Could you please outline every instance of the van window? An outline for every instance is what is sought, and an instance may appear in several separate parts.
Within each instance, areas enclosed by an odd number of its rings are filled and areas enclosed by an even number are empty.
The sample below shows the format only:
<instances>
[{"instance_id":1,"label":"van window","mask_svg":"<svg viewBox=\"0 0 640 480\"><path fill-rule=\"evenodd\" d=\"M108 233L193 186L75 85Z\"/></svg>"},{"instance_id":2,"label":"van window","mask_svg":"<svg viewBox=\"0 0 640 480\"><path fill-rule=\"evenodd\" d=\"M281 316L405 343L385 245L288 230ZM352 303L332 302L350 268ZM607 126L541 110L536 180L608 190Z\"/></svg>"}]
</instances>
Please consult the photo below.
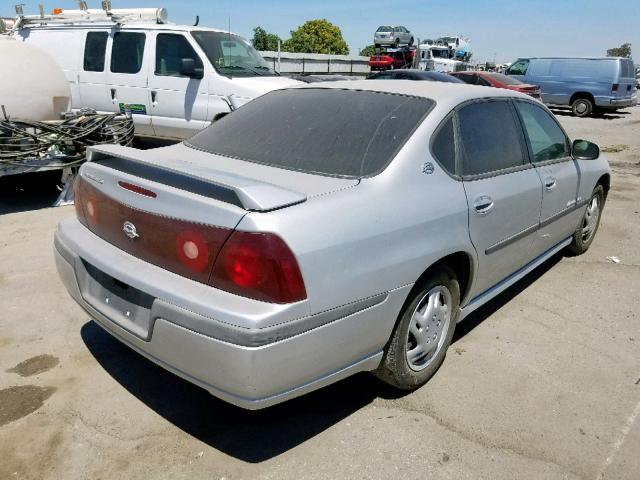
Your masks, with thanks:
<instances>
[{"instance_id":1,"label":"van window","mask_svg":"<svg viewBox=\"0 0 640 480\"><path fill-rule=\"evenodd\" d=\"M157 35L156 42L156 55L155 74L159 76L181 76L181 59L194 59L196 68L202 69L203 65L202 61L188 41L183 35L177 34L166 34L162 33Z\"/></svg>"},{"instance_id":2,"label":"van window","mask_svg":"<svg viewBox=\"0 0 640 480\"><path fill-rule=\"evenodd\" d=\"M520 166L525 164L521 141L521 131L508 101L487 101L468 104L458 111L460 142L462 149L462 173L466 176L489 173Z\"/></svg>"},{"instance_id":3,"label":"van window","mask_svg":"<svg viewBox=\"0 0 640 480\"><path fill-rule=\"evenodd\" d=\"M186 145L215 154L279 168L315 174L356 178L375 175L385 168L434 106L433 100L404 95L332 88L293 89L272 91L250 102L222 118L190 139Z\"/></svg>"},{"instance_id":4,"label":"van window","mask_svg":"<svg viewBox=\"0 0 640 480\"><path fill-rule=\"evenodd\" d=\"M569 143L567 138L562 130L548 112L542 108L531 103L518 101L516 103L517 109L523 121L530 148L533 154L533 162L540 162L568 158L570 155Z\"/></svg>"},{"instance_id":5,"label":"van window","mask_svg":"<svg viewBox=\"0 0 640 480\"><path fill-rule=\"evenodd\" d=\"M434 138L432 145L432 152L434 156L443 168L451 174L455 174L455 152L454 129L453 116L450 116L442 126L438 130Z\"/></svg>"},{"instance_id":6,"label":"van window","mask_svg":"<svg viewBox=\"0 0 640 480\"><path fill-rule=\"evenodd\" d=\"M140 72L142 65L146 35L144 33L128 32L116 32L113 39L111 62L111 72L116 73L134 74Z\"/></svg>"},{"instance_id":7,"label":"van window","mask_svg":"<svg viewBox=\"0 0 640 480\"><path fill-rule=\"evenodd\" d=\"M529 64L529 60L523 59L524 60L519 60L509 67L507 71L507 75L526 75Z\"/></svg>"},{"instance_id":8,"label":"van window","mask_svg":"<svg viewBox=\"0 0 640 480\"><path fill-rule=\"evenodd\" d=\"M106 48L108 36L108 32L88 32L86 37L83 67L85 71L101 72L104 71Z\"/></svg>"}]
</instances>

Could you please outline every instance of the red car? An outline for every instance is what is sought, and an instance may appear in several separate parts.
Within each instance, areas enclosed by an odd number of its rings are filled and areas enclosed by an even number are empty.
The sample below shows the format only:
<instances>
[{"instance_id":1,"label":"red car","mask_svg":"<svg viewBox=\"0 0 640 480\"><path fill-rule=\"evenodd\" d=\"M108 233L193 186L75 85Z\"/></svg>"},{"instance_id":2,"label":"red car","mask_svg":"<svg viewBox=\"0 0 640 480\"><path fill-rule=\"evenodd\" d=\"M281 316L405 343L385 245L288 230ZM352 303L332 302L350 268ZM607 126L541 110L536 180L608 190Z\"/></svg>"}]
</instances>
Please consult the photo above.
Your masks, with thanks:
<instances>
[{"instance_id":1,"label":"red car","mask_svg":"<svg viewBox=\"0 0 640 480\"><path fill-rule=\"evenodd\" d=\"M372 71L379 70L384 70L405 68L412 63L416 51L407 49L405 50L400 50L393 52L381 53L372 55L369 60L369 65Z\"/></svg>"},{"instance_id":2,"label":"red car","mask_svg":"<svg viewBox=\"0 0 640 480\"><path fill-rule=\"evenodd\" d=\"M503 88L516 91L527 94L537 99L540 99L540 90L539 86L524 83L516 79L499 73L478 71L464 71L462 72L455 72L450 74L469 84L494 87L499 88Z\"/></svg>"}]
</instances>

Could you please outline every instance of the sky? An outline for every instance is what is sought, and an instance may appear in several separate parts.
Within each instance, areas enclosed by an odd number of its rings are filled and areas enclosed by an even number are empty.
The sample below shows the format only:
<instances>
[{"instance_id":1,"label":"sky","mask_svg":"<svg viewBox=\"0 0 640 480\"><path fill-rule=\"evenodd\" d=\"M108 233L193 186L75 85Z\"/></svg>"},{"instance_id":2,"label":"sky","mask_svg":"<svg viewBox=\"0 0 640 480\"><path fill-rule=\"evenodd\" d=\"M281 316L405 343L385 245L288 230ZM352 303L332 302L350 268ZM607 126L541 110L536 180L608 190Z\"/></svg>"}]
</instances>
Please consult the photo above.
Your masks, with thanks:
<instances>
[{"instance_id":1,"label":"sky","mask_svg":"<svg viewBox=\"0 0 640 480\"><path fill-rule=\"evenodd\" d=\"M193 24L196 15L200 15L200 25L226 29L230 19L232 31L250 39L254 27L260 26L284 39L289 37L289 33L309 19L324 18L340 27L352 54L357 54L360 49L372 42L373 33L379 25L388 24L404 25L415 34L416 38L435 38L440 36L461 34L470 39L475 61L509 62L523 56L604 56L607 49L629 42L636 53L636 64L640 59L640 0L622 0L613 4L603 0L489 0L479 1L463 0L449 1L337 0L308 1L274 0L268 2L253 0L112 0L112 8L155 7L167 7L170 21L176 23ZM72 0L47 0L45 7L77 8L77 3ZM1 0L0 16L13 16L13 0ZM39 1L19 0L25 3L25 13L37 13ZM86 0L90 8L99 8L99 0Z\"/></svg>"}]
</instances>

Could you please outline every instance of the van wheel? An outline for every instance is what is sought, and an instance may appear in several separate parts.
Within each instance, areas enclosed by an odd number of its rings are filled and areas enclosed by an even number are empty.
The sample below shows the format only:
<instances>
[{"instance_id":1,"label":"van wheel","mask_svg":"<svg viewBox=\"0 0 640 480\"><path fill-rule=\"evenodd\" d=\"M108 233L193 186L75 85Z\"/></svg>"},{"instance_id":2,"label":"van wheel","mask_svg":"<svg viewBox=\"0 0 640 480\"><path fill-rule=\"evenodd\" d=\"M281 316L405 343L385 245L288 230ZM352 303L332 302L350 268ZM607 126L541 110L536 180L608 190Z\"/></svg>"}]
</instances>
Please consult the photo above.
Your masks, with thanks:
<instances>
[{"instance_id":1,"label":"van wheel","mask_svg":"<svg viewBox=\"0 0 640 480\"><path fill-rule=\"evenodd\" d=\"M377 370L373 372L379 379L397 388L404 390L416 389L426 383L437 371L444 359L454 333L459 308L460 296L459 284L454 272L448 267L443 266L437 268L424 280L415 287L407 300L387 346L381 363Z\"/></svg>"},{"instance_id":2,"label":"van wheel","mask_svg":"<svg viewBox=\"0 0 640 480\"><path fill-rule=\"evenodd\" d=\"M592 243L599 226L602 210L604 205L605 197L603 186L598 184L593 192L583 216L573 235L572 242L567 248L567 252L572 255L580 255L586 252Z\"/></svg>"},{"instance_id":3,"label":"van wheel","mask_svg":"<svg viewBox=\"0 0 640 480\"><path fill-rule=\"evenodd\" d=\"M571 109L572 107L572 112L575 116L580 117L586 117L591 115L593 111L594 107L593 103L587 98L577 98L572 104Z\"/></svg>"}]
</instances>

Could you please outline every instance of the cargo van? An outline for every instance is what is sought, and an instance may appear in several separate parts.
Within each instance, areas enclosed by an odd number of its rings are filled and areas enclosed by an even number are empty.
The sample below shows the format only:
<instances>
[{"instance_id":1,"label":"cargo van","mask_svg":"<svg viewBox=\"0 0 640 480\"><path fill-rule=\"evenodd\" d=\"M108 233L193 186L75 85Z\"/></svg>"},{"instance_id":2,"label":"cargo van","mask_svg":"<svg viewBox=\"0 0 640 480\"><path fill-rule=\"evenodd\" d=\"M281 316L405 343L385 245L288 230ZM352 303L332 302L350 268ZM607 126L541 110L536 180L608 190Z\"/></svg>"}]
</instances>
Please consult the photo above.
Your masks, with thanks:
<instances>
[{"instance_id":1,"label":"cargo van","mask_svg":"<svg viewBox=\"0 0 640 480\"><path fill-rule=\"evenodd\" d=\"M92 108L100 112L132 112L137 135L175 139L187 138L209 125L217 115L223 114L267 92L300 83L276 74L247 40L230 32L211 28L168 24L165 8L89 10L55 10L51 16L19 17L12 35L49 53L63 69L72 90L72 109Z\"/></svg>"},{"instance_id":2,"label":"cargo van","mask_svg":"<svg viewBox=\"0 0 640 480\"><path fill-rule=\"evenodd\" d=\"M526 83L540 85L542 101L546 104L570 106L574 115L582 117L632 106L637 103L637 92L634 77L634 65L631 59L616 57L606 57L602 58L520 58L507 69L505 73Z\"/></svg>"}]
</instances>

